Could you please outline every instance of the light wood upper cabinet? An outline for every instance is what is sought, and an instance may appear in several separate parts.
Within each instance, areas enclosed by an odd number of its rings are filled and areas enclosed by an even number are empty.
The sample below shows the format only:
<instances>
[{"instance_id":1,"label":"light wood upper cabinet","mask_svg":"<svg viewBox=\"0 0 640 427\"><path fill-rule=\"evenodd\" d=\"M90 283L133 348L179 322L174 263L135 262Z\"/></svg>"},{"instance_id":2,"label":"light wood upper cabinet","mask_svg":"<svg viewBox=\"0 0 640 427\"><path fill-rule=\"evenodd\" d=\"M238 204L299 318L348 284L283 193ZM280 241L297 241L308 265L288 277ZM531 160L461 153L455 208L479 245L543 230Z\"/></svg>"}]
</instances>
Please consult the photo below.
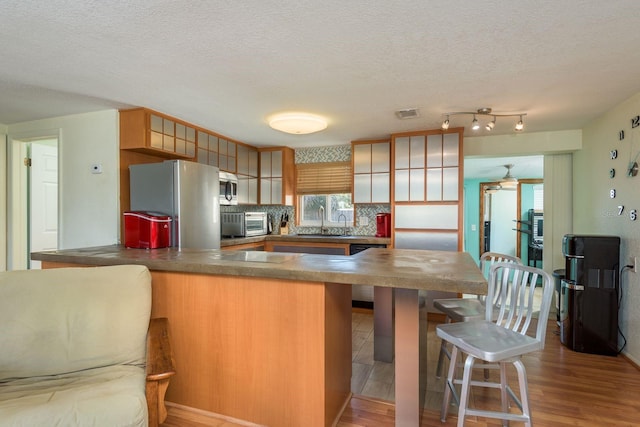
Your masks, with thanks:
<instances>
[{"instance_id":1,"label":"light wood upper cabinet","mask_svg":"<svg viewBox=\"0 0 640 427\"><path fill-rule=\"evenodd\" d=\"M220 170L232 173L236 173L237 147L239 144L226 138L203 130L198 130L198 149L197 162L207 164L220 168Z\"/></svg>"},{"instance_id":2,"label":"light wood upper cabinet","mask_svg":"<svg viewBox=\"0 0 640 427\"><path fill-rule=\"evenodd\" d=\"M449 202L458 201L459 197L460 175L460 136L459 132L446 133L431 131L427 133L418 133L414 135L405 134L394 137L394 202Z\"/></svg>"},{"instance_id":3,"label":"light wood upper cabinet","mask_svg":"<svg viewBox=\"0 0 640 427\"><path fill-rule=\"evenodd\" d=\"M352 141L353 188L353 203L389 203L390 181L390 144L389 140L377 140L373 141Z\"/></svg>"},{"instance_id":4,"label":"light wood upper cabinet","mask_svg":"<svg viewBox=\"0 0 640 427\"><path fill-rule=\"evenodd\" d=\"M126 110L120 111L120 148L144 153L166 158L193 159L196 155L196 129L187 123L171 117L142 108Z\"/></svg>"},{"instance_id":5,"label":"light wood upper cabinet","mask_svg":"<svg viewBox=\"0 0 640 427\"><path fill-rule=\"evenodd\" d=\"M237 144L237 165L238 187L238 204L258 204L258 152L256 148L241 144Z\"/></svg>"},{"instance_id":6,"label":"light wood upper cabinet","mask_svg":"<svg viewBox=\"0 0 640 427\"><path fill-rule=\"evenodd\" d=\"M259 183L260 204L270 204L293 205L295 193L295 163L294 150L287 147L276 147L274 148L263 148L259 149L259 162L260 178Z\"/></svg>"}]
</instances>

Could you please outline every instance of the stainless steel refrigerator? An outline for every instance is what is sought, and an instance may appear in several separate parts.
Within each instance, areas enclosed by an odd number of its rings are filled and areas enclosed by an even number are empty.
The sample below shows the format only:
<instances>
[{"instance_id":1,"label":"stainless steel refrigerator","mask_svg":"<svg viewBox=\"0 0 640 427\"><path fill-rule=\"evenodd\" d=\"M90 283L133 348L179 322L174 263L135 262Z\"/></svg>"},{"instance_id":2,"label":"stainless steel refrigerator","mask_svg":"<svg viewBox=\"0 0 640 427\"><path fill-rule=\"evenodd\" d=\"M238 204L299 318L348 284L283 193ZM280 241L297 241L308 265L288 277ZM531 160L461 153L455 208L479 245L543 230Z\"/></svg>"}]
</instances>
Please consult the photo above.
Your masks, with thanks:
<instances>
[{"instance_id":1,"label":"stainless steel refrigerator","mask_svg":"<svg viewBox=\"0 0 640 427\"><path fill-rule=\"evenodd\" d=\"M179 248L210 249L220 249L219 171L218 167L182 160L168 160L160 163L142 164L129 166L130 174L130 207L132 211L147 211L161 213L172 217L171 246Z\"/></svg>"}]
</instances>

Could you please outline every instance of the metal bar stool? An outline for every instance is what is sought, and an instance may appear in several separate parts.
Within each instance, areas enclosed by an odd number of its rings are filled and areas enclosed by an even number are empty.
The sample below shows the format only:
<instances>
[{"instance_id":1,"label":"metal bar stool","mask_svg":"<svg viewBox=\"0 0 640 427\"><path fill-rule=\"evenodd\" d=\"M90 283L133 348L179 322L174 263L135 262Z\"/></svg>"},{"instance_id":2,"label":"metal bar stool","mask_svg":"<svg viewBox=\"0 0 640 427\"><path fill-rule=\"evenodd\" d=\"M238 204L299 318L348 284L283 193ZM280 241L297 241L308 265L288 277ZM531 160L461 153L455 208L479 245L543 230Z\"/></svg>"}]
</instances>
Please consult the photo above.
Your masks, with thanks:
<instances>
[{"instance_id":1,"label":"metal bar stool","mask_svg":"<svg viewBox=\"0 0 640 427\"><path fill-rule=\"evenodd\" d=\"M445 314L445 323L458 322L465 322L473 320L484 320L486 296L478 296L478 298L460 298L438 299L433 301L434 307ZM512 262L518 264L522 264L520 258L513 256L492 252L486 252L481 255L480 262L480 267L484 276L488 278L490 266L498 262ZM436 371L436 378L441 378L444 356L451 360L451 354L447 347L446 341L442 339ZM485 378L488 378L488 371L485 371Z\"/></svg>"},{"instance_id":2,"label":"metal bar stool","mask_svg":"<svg viewBox=\"0 0 640 427\"><path fill-rule=\"evenodd\" d=\"M553 293L553 282L551 276L540 269L511 263L496 263L490 268L488 302L497 299L499 308L496 319L492 305L486 305L485 320L444 324L436 326L437 335L453 345L441 413L441 420L445 422L452 395L459 404L457 427L462 427L466 416L479 416L504 420L502 425L508 425L508 421L519 421L530 427L532 426L526 372L521 355L544 349L549 310ZM499 388L501 392L501 412L468 408L469 395L471 386ZM471 376L476 361L483 363L497 363L500 368L500 382L472 381ZM520 390L519 398L507 383L506 368L511 362L517 371ZM542 295L537 322L534 321L534 294L538 278L542 278ZM461 380L455 377L459 353L466 353L463 376ZM521 410L521 414L509 412L509 396ZM527 335L528 330L535 323L535 337ZM461 383L460 397L456 391L456 386ZM499 287L495 282L501 282Z\"/></svg>"}]
</instances>

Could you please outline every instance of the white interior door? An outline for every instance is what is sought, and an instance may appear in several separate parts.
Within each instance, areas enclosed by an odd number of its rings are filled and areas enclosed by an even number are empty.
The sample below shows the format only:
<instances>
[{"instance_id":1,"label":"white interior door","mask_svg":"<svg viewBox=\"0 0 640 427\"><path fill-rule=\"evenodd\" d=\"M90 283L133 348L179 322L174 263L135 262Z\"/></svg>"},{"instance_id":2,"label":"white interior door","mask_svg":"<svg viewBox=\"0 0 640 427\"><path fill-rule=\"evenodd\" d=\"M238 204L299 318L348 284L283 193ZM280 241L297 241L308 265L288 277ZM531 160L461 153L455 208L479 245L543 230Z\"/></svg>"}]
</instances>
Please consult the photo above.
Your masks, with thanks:
<instances>
[{"instance_id":1,"label":"white interior door","mask_svg":"<svg viewBox=\"0 0 640 427\"><path fill-rule=\"evenodd\" d=\"M49 250L55 250L58 246L58 158L57 141L36 141L31 143L30 194L29 203L30 223L30 252ZM39 269L41 262L29 260L30 269Z\"/></svg>"},{"instance_id":2,"label":"white interior door","mask_svg":"<svg viewBox=\"0 0 640 427\"><path fill-rule=\"evenodd\" d=\"M513 221L517 219L517 191L500 190L491 195L491 215L490 248L491 251L514 256L516 255L516 242L517 238L516 233L517 223Z\"/></svg>"}]
</instances>

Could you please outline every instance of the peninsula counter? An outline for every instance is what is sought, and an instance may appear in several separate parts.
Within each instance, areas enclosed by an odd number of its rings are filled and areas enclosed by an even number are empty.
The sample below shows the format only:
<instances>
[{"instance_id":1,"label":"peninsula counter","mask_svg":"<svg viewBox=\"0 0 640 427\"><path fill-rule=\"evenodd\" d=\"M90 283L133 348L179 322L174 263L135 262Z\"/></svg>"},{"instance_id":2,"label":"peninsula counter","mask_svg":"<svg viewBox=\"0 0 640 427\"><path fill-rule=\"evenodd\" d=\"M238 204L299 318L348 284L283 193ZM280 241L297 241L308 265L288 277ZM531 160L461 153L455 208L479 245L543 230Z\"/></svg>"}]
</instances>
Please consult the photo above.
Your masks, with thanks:
<instances>
[{"instance_id":1,"label":"peninsula counter","mask_svg":"<svg viewBox=\"0 0 640 427\"><path fill-rule=\"evenodd\" d=\"M329 426L335 423L350 397L351 357L351 284L370 285L392 289L395 307L396 426L419 426L427 378L422 372L426 364L426 311L420 309L419 290L434 290L485 295L488 284L468 253L435 251L386 249L370 249L353 256L322 255L241 251L170 249L141 250L110 246L32 253L32 259L42 261L44 268L78 265L89 266L124 264L143 264L151 270L153 281L152 316L169 318L177 373L167 392L167 401L269 426Z\"/></svg>"}]
</instances>

